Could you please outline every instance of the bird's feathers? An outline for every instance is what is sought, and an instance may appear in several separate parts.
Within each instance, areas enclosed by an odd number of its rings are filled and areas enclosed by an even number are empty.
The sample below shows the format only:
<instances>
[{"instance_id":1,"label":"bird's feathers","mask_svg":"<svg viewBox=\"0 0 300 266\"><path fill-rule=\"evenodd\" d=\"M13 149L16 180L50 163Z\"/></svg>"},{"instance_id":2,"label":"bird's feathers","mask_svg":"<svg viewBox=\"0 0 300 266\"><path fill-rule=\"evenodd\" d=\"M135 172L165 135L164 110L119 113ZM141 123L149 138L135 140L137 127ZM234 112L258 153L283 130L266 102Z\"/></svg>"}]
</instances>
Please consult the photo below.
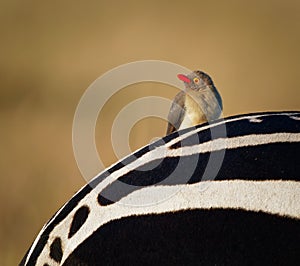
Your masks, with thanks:
<instances>
[{"instance_id":1,"label":"bird's feathers","mask_svg":"<svg viewBox=\"0 0 300 266\"><path fill-rule=\"evenodd\" d=\"M223 106L221 97L212 80L208 74L198 70L193 72L188 75L179 74L178 78L184 82L185 86L185 91L182 91L176 95L169 112L168 119L167 135L173 132L203 123L212 121L218 119L222 113Z\"/></svg>"},{"instance_id":2,"label":"bird's feathers","mask_svg":"<svg viewBox=\"0 0 300 266\"><path fill-rule=\"evenodd\" d=\"M185 104L184 106L186 96L185 92L181 91L175 97L171 106L170 111L168 117L168 125L166 135L168 135L175 131L177 131L181 124L183 120L185 113Z\"/></svg>"}]
</instances>

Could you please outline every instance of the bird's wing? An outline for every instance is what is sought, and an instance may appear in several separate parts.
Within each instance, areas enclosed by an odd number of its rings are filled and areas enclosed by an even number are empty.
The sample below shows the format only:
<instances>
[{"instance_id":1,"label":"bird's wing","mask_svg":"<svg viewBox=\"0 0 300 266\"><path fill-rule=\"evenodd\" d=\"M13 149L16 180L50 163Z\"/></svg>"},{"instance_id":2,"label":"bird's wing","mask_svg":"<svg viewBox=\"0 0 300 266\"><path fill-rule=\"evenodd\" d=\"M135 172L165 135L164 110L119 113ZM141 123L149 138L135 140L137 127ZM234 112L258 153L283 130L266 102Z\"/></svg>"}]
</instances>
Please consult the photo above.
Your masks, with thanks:
<instances>
[{"instance_id":1,"label":"bird's wing","mask_svg":"<svg viewBox=\"0 0 300 266\"><path fill-rule=\"evenodd\" d=\"M181 91L175 97L171 106L168 117L168 125L166 135L168 135L177 130L180 126L183 120L185 112L184 106L185 100L185 96L186 98L185 92Z\"/></svg>"}]
</instances>

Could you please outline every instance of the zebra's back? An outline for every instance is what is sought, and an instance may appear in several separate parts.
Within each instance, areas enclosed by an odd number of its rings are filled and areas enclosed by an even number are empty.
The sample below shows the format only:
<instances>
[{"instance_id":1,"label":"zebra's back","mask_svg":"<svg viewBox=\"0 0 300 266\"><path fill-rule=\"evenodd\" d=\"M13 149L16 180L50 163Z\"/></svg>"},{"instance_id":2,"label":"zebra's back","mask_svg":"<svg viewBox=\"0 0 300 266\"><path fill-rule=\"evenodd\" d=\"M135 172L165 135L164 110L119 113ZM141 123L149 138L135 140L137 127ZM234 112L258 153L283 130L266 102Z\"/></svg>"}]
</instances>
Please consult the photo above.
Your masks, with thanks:
<instances>
[{"instance_id":1,"label":"zebra's back","mask_svg":"<svg viewBox=\"0 0 300 266\"><path fill-rule=\"evenodd\" d=\"M248 114L219 120L212 124L205 124L193 129L189 129L174 133L140 150L105 170L84 187L48 221L23 259L20 265L95 265L118 264L181 264L214 265L266 264L296 264L300 258L300 185L299 181L300 165L300 112L272 113Z\"/></svg>"}]
</instances>

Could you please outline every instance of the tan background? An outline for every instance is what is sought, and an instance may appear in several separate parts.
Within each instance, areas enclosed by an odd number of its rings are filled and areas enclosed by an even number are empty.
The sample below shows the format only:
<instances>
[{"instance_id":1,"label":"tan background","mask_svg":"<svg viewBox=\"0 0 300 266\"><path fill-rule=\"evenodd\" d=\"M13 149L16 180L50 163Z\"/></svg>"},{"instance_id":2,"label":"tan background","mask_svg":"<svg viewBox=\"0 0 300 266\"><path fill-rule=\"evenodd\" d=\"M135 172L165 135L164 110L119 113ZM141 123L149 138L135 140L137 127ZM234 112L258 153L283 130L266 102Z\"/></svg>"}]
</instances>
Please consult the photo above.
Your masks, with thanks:
<instances>
[{"instance_id":1,"label":"tan background","mask_svg":"<svg viewBox=\"0 0 300 266\"><path fill-rule=\"evenodd\" d=\"M0 82L0 117L1 121L0 140L1 189L0 194L1 220L0 239L0 265L14 265L20 260L42 226L62 204L70 198L84 183L73 156L71 139L73 115L79 100L85 90L97 77L116 66L136 60L153 59L170 61L192 69L202 69L212 76L223 97L225 116L249 112L270 110L291 110L300 109L299 95L300 89L299 71L300 67L300 2L296 0L252 1L32 1L1 0L0 5ZM152 83L128 88L117 95L103 111L97 127L97 145L102 158L107 166L116 161L110 146L110 126L114 117L127 102L145 95L155 95L172 98L177 91L167 86L156 88ZM158 119L146 119L137 124L131 132L130 144L132 149L145 145L154 137L164 135L166 123Z\"/></svg>"}]
</instances>

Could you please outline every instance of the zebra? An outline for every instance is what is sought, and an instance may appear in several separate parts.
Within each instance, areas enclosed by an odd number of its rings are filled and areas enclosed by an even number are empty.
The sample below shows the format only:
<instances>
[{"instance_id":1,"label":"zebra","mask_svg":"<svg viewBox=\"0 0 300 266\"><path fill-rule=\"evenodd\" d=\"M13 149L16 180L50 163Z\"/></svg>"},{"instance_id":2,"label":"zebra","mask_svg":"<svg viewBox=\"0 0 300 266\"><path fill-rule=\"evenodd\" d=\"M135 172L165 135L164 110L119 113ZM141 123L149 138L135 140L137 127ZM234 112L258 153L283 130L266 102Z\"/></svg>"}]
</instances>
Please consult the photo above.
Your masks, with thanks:
<instances>
[{"instance_id":1,"label":"zebra","mask_svg":"<svg viewBox=\"0 0 300 266\"><path fill-rule=\"evenodd\" d=\"M300 166L300 112L293 111L244 114L234 116L179 131L165 137L152 144L142 148L106 169L82 188L45 224L19 265L144 265L162 264L169 265L295 265L300 262L300 184L299 180ZM223 154L222 164L213 178L202 179L209 160L213 154ZM185 163L197 157L196 164L192 174L187 179ZM219 137L212 139L210 132L225 126L227 138ZM175 168L177 172L173 179L163 182ZM226 144L219 146L213 144L221 140ZM141 206L132 204L147 199ZM181 158L185 158L181 167L177 167ZM157 197L155 204L151 204L150 200ZM126 184L122 190L120 184Z\"/></svg>"}]
</instances>

